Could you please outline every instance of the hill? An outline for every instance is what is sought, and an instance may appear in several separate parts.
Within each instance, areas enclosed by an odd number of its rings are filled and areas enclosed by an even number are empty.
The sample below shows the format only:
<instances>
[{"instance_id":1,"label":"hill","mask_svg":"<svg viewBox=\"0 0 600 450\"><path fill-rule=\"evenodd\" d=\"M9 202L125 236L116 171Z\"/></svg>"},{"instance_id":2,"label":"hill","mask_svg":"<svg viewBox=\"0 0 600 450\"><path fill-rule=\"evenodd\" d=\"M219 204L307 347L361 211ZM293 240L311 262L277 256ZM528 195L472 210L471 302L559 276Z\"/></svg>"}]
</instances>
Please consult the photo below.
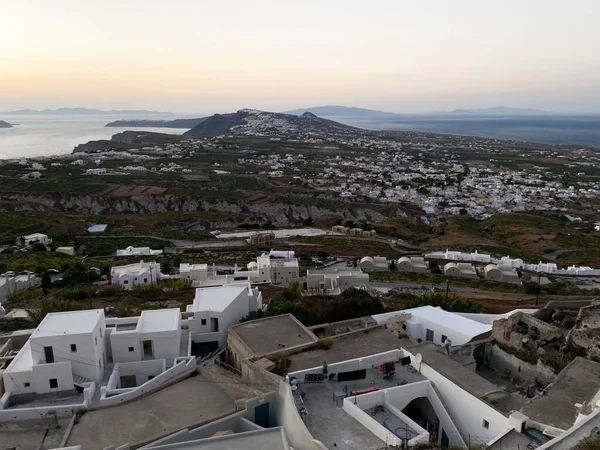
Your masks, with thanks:
<instances>
[{"instance_id":1,"label":"hill","mask_svg":"<svg viewBox=\"0 0 600 450\"><path fill-rule=\"evenodd\" d=\"M17 110L0 113L0 114L23 115L90 115L97 114L95 115L103 114L107 115L120 114L125 114L129 115L133 114L142 115L155 115L159 114L164 115L173 114L170 112L165 112L142 110L103 110L83 108L60 108L55 110L49 109L39 110L27 109Z\"/></svg>"},{"instance_id":2,"label":"hill","mask_svg":"<svg viewBox=\"0 0 600 450\"><path fill-rule=\"evenodd\" d=\"M500 106L496 107L481 109L456 109L450 112L450 114L480 115L488 115L493 116L504 115L502 116L511 115L550 115L554 113L546 111L534 109L519 108L515 108Z\"/></svg>"},{"instance_id":3,"label":"hill","mask_svg":"<svg viewBox=\"0 0 600 450\"><path fill-rule=\"evenodd\" d=\"M195 118L193 119L176 119L171 121L163 120L119 120L111 122L105 125L105 127L143 127L166 128L181 128L190 129L196 126L206 118Z\"/></svg>"},{"instance_id":4,"label":"hill","mask_svg":"<svg viewBox=\"0 0 600 450\"><path fill-rule=\"evenodd\" d=\"M400 114L375 110L353 107L330 105L325 106L319 106L293 110L284 112L286 114L301 115L307 112L323 117L349 117L372 118L376 118L400 116Z\"/></svg>"},{"instance_id":5,"label":"hill","mask_svg":"<svg viewBox=\"0 0 600 450\"><path fill-rule=\"evenodd\" d=\"M253 135L260 134L277 136L283 134L287 136L293 135L308 134L341 133L341 134L354 133L360 129L318 117L311 113L306 112L300 116L296 115L244 109L234 113L222 114L216 114L205 119L195 127L184 134L190 136L211 136L231 133L245 135Z\"/></svg>"},{"instance_id":6,"label":"hill","mask_svg":"<svg viewBox=\"0 0 600 450\"><path fill-rule=\"evenodd\" d=\"M0 128L12 128L12 125L2 120L0 120Z\"/></svg>"}]
</instances>

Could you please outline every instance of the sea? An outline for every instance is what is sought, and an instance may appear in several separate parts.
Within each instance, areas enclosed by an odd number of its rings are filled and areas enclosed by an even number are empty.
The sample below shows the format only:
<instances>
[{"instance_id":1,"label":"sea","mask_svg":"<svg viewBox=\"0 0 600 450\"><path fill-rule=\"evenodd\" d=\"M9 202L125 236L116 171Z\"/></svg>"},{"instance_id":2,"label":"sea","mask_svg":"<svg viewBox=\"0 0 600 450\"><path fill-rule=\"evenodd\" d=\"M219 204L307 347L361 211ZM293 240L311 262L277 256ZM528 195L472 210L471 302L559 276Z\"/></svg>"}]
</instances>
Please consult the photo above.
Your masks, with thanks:
<instances>
[{"instance_id":1,"label":"sea","mask_svg":"<svg viewBox=\"0 0 600 450\"><path fill-rule=\"evenodd\" d=\"M434 115L406 115L406 116L373 120L345 117L330 117L330 119L351 125L369 129L425 132L475 136L531 142L594 147L600 149L600 116L536 116L486 117ZM92 140L109 139L112 135L127 130L141 130L182 135L186 129L158 128L105 128L106 123L120 119L131 119L172 120L178 118L187 118L195 116L165 115L137 116L99 115L0 115L0 119L12 124L14 128L0 129L0 159L57 155L71 153L75 146Z\"/></svg>"},{"instance_id":2,"label":"sea","mask_svg":"<svg viewBox=\"0 0 600 450\"><path fill-rule=\"evenodd\" d=\"M505 117L491 116L455 116L443 115L408 115L400 117L370 119L331 117L330 119L350 125L374 130L411 131L469 136L474 136L498 139L561 145L588 146L600 149L600 115L578 115L510 116Z\"/></svg>"},{"instance_id":3,"label":"sea","mask_svg":"<svg viewBox=\"0 0 600 450\"><path fill-rule=\"evenodd\" d=\"M183 134L187 129L165 128L104 127L108 123L119 119L130 120L173 120L179 118L186 118L191 116L165 115L134 116L102 115L50 115L0 115L0 119L12 124L13 128L0 128L0 159L8 159L24 157L50 156L71 153L76 146L94 140L110 139L114 134L128 130L140 130L173 134Z\"/></svg>"}]
</instances>

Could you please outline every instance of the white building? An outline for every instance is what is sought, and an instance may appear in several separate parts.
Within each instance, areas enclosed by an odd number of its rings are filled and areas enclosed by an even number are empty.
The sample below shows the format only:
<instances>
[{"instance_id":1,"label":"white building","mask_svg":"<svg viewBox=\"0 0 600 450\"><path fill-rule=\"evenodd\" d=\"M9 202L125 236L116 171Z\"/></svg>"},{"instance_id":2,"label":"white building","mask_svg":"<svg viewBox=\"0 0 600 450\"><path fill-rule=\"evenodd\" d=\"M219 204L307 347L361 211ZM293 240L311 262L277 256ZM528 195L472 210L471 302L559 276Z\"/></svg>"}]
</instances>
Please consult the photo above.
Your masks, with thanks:
<instances>
[{"instance_id":1,"label":"white building","mask_svg":"<svg viewBox=\"0 0 600 450\"><path fill-rule=\"evenodd\" d=\"M10 294L18 290L26 289L39 286L41 283L41 279L34 275L25 274L27 275L18 275L14 277L7 277L9 276L0 277L0 302L5 301Z\"/></svg>"},{"instance_id":2,"label":"white building","mask_svg":"<svg viewBox=\"0 0 600 450\"><path fill-rule=\"evenodd\" d=\"M117 256L144 256L161 255L163 252L163 250L154 250L148 247L137 247L129 246L125 249L119 249L115 252Z\"/></svg>"},{"instance_id":3,"label":"white building","mask_svg":"<svg viewBox=\"0 0 600 450\"><path fill-rule=\"evenodd\" d=\"M401 272L425 273L429 272L429 266L425 261L423 257L411 256L413 257L402 257L397 260L396 265L396 269Z\"/></svg>"},{"instance_id":4,"label":"white building","mask_svg":"<svg viewBox=\"0 0 600 450\"><path fill-rule=\"evenodd\" d=\"M515 269L509 265L502 264L498 265L492 264L487 264L484 269L484 273L485 279L498 282L513 283L520 283L520 279Z\"/></svg>"},{"instance_id":5,"label":"white building","mask_svg":"<svg viewBox=\"0 0 600 450\"><path fill-rule=\"evenodd\" d=\"M105 175L107 174L107 170L104 168L89 168L91 169L87 169L84 174L87 175Z\"/></svg>"},{"instance_id":6,"label":"white building","mask_svg":"<svg viewBox=\"0 0 600 450\"><path fill-rule=\"evenodd\" d=\"M329 271L308 270L306 277L306 290L310 292L317 291L315 292L324 293L328 295L338 295L346 289L351 287L360 288L367 287L369 283L369 275L359 270L337 270Z\"/></svg>"},{"instance_id":7,"label":"white building","mask_svg":"<svg viewBox=\"0 0 600 450\"><path fill-rule=\"evenodd\" d=\"M172 365L174 358L180 357L181 333L181 311L177 308L155 310L144 310L139 317L108 320L110 325L114 324L114 327L108 327L107 332L110 337L112 361L120 363L147 360L166 359L168 366Z\"/></svg>"},{"instance_id":8,"label":"white building","mask_svg":"<svg viewBox=\"0 0 600 450\"><path fill-rule=\"evenodd\" d=\"M404 315L403 328L413 340L422 341L428 341L441 346L449 338L453 345L463 345L469 342L480 340L490 335L492 328L491 324L485 324L471 319L458 314L446 311L439 307L425 306L376 315L372 317L379 323L383 323L395 318L400 318Z\"/></svg>"},{"instance_id":9,"label":"white building","mask_svg":"<svg viewBox=\"0 0 600 450\"><path fill-rule=\"evenodd\" d=\"M5 390L12 395L27 394L44 394L75 389L75 384L80 385L85 382L93 381L98 383L102 380L106 361L105 336L105 319L103 309L52 313L46 316L33 333L30 338L10 364L3 375Z\"/></svg>"},{"instance_id":10,"label":"white building","mask_svg":"<svg viewBox=\"0 0 600 450\"><path fill-rule=\"evenodd\" d=\"M193 281L203 281L207 280L209 272L208 271L208 264L197 264L181 263L179 269L180 278L187 279Z\"/></svg>"},{"instance_id":11,"label":"white building","mask_svg":"<svg viewBox=\"0 0 600 450\"><path fill-rule=\"evenodd\" d=\"M110 278L112 284L119 284L124 290L132 290L134 285L141 285L154 284L163 277L162 273L160 271L160 264L155 262L144 262L143 260L138 263L120 266L111 267Z\"/></svg>"},{"instance_id":12,"label":"white building","mask_svg":"<svg viewBox=\"0 0 600 450\"><path fill-rule=\"evenodd\" d=\"M247 265L248 271L235 272L234 276L240 277L247 274L249 281L256 283L273 283L275 284L297 280L299 277L299 267L297 258L290 258L278 259L270 258L267 254L263 254L254 261Z\"/></svg>"},{"instance_id":13,"label":"white building","mask_svg":"<svg viewBox=\"0 0 600 450\"><path fill-rule=\"evenodd\" d=\"M22 245L26 248L31 248L34 244L39 243L47 246L51 245L52 241L53 240L46 235L41 233L35 233L23 236L17 239L16 244L18 245Z\"/></svg>"},{"instance_id":14,"label":"white building","mask_svg":"<svg viewBox=\"0 0 600 450\"><path fill-rule=\"evenodd\" d=\"M238 324L240 320L251 312L262 309L262 295L257 288L252 288L248 282L246 285L232 285L216 287L197 288L193 304L187 306L186 312L191 313L187 323L195 349L195 354L202 353L207 353L226 346L228 330L230 326Z\"/></svg>"},{"instance_id":15,"label":"white building","mask_svg":"<svg viewBox=\"0 0 600 450\"><path fill-rule=\"evenodd\" d=\"M385 271L389 270L389 265L388 260L384 257L378 257L380 256L373 257L365 256L360 260L359 264L359 268L365 272L372 272Z\"/></svg>"},{"instance_id":16,"label":"white building","mask_svg":"<svg viewBox=\"0 0 600 450\"><path fill-rule=\"evenodd\" d=\"M75 250L73 246L65 246L61 247L57 247L55 250L55 252L65 254L70 256L74 256L75 254Z\"/></svg>"},{"instance_id":17,"label":"white building","mask_svg":"<svg viewBox=\"0 0 600 450\"><path fill-rule=\"evenodd\" d=\"M479 278L472 264L468 263L459 263L449 262L444 267L444 273L446 276L455 277L465 278L478 279Z\"/></svg>"}]
</instances>

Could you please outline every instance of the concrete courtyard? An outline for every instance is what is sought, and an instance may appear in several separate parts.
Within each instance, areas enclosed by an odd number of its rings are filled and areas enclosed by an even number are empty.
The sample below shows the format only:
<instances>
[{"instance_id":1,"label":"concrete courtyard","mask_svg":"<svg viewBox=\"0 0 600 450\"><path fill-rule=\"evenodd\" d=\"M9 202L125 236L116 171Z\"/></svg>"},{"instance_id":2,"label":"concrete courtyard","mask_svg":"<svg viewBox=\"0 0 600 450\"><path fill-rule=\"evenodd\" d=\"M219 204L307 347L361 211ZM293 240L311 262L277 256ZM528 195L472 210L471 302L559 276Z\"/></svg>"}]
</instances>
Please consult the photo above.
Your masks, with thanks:
<instances>
[{"instance_id":1,"label":"concrete courtyard","mask_svg":"<svg viewBox=\"0 0 600 450\"><path fill-rule=\"evenodd\" d=\"M69 446L80 445L87 450L102 449L110 445L118 446L127 443L141 443L227 414L235 412L234 399L223 392L218 386L199 375L197 375L133 402L119 406L86 412L74 427L68 441Z\"/></svg>"}]
</instances>

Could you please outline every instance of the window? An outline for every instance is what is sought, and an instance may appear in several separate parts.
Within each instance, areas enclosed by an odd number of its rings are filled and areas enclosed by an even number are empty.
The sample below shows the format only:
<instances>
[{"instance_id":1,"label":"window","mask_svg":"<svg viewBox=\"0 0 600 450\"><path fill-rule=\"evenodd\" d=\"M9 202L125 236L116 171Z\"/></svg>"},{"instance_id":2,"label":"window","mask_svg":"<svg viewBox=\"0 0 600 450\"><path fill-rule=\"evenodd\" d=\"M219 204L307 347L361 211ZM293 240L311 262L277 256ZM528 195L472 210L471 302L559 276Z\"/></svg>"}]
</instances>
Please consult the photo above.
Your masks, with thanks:
<instances>
[{"instance_id":1,"label":"window","mask_svg":"<svg viewBox=\"0 0 600 450\"><path fill-rule=\"evenodd\" d=\"M489 429L489 423L488 421L484 419L483 422L483 426L485 429Z\"/></svg>"},{"instance_id":2,"label":"window","mask_svg":"<svg viewBox=\"0 0 600 450\"><path fill-rule=\"evenodd\" d=\"M428 341L433 342L434 338L434 334L433 330L427 329L426 330L426 341Z\"/></svg>"},{"instance_id":3,"label":"window","mask_svg":"<svg viewBox=\"0 0 600 450\"><path fill-rule=\"evenodd\" d=\"M55 377L54 379L49 379L49 384L51 389L55 389L58 388L58 381Z\"/></svg>"},{"instance_id":4,"label":"window","mask_svg":"<svg viewBox=\"0 0 600 450\"><path fill-rule=\"evenodd\" d=\"M153 375L149 375L148 377L148 381L152 380L155 376Z\"/></svg>"},{"instance_id":5,"label":"window","mask_svg":"<svg viewBox=\"0 0 600 450\"><path fill-rule=\"evenodd\" d=\"M25 382L24 385L25 388L30 387L30 383L29 382Z\"/></svg>"},{"instance_id":6,"label":"window","mask_svg":"<svg viewBox=\"0 0 600 450\"><path fill-rule=\"evenodd\" d=\"M205 325L207 324L207 320L205 319L201 319L201 325Z\"/></svg>"},{"instance_id":7,"label":"window","mask_svg":"<svg viewBox=\"0 0 600 450\"><path fill-rule=\"evenodd\" d=\"M134 351L134 347L128 347L128 350L129 352L133 352Z\"/></svg>"},{"instance_id":8,"label":"window","mask_svg":"<svg viewBox=\"0 0 600 450\"><path fill-rule=\"evenodd\" d=\"M441 338L441 342L443 343L447 340L447 336L442 334Z\"/></svg>"},{"instance_id":9,"label":"window","mask_svg":"<svg viewBox=\"0 0 600 450\"><path fill-rule=\"evenodd\" d=\"M70 346L71 352L75 352L77 351L77 347L76 344L70 344Z\"/></svg>"},{"instance_id":10,"label":"window","mask_svg":"<svg viewBox=\"0 0 600 450\"><path fill-rule=\"evenodd\" d=\"M130 280L125 280L124 279L123 284L127 285L129 281Z\"/></svg>"}]
</instances>

